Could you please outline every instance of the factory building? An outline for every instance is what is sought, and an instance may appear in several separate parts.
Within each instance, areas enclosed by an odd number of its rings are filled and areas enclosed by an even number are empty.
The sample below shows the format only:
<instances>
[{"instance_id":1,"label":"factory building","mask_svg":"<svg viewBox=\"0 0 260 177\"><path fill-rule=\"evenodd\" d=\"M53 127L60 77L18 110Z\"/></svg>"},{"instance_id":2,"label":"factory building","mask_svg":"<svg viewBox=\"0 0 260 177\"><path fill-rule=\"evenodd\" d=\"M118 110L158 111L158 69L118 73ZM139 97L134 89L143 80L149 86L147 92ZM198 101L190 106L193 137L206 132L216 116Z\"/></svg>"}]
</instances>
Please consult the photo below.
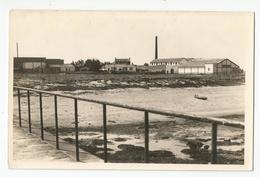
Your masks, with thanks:
<instances>
[{"instance_id":1,"label":"factory building","mask_svg":"<svg viewBox=\"0 0 260 177\"><path fill-rule=\"evenodd\" d=\"M158 58L158 44L157 37L156 35L155 42L155 59L153 59L150 63L149 68L149 72L155 72L169 74L221 74L225 74L226 75L234 73L241 72L241 70L239 66L230 60L226 58L222 59L212 59L190 58Z\"/></svg>"},{"instance_id":2,"label":"factory building","mask_svg":"<svg viewBox=\"0 0 260 177\"><path fill-rule=\"evenodd\" d=\"M75 67L72 65L68 64L64 64L64 60L62 59L47 59L44 57L14 57L14 72L29 73L52 73L69 72L73 72L75 71Z\"/></svg>"}]
</instances>

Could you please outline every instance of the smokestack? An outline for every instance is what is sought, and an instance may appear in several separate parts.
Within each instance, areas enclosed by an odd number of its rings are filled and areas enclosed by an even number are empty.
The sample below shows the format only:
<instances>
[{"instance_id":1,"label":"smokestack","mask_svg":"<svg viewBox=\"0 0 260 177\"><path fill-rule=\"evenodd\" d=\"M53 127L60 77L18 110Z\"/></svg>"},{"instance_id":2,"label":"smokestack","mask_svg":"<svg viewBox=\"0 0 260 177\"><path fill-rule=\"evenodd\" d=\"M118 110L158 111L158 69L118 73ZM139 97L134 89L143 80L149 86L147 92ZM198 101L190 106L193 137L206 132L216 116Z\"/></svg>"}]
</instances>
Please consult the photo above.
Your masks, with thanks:
<instances>
[{"instance_id":1,"label":"smokestack","mask_svg":"<svg viewBox=\"0 0 260 177\"><path fill-rule=\"evenodd\" d=\"M155 36L155 59L158 59L158 49L157 36Z\"/></svg>"},{"instance_id":2,"label":"smokestack","mask_svg":"<svg viewBox=\"0 0 260 177\"><path fill-rule=\"evenodd\" d=\"M18 50L18 41L16 44L17 55L17 59L19 57Z\"/></svg>"}]
</instances>

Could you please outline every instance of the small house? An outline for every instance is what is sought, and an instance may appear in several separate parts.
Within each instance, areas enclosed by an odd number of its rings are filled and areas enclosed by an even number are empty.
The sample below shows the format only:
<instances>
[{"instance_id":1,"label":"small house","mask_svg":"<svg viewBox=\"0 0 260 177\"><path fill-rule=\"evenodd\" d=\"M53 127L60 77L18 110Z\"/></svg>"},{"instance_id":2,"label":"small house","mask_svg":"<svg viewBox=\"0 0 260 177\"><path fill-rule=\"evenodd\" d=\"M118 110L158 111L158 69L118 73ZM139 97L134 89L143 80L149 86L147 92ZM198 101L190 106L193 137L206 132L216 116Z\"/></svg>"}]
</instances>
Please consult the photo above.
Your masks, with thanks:
<instances>
[{"instance_id":1,"label":"small house","mask_svg":"<svg viewBox=\"0 0 260 177\"><path fill-rule=\"evenodd\" d=\"M106 64L103 69L104 70L110 73L129 73L136 72L136 66L132 63L131 62L130 58L115 58L115 61L114 62L110 64Z\"/></svg>"},{"instance_id":2,"label":"small house","mask_svg":"<svg viewBox=\"0 0 260 177\"><path fill-rule=\"evenodd\" d=\"M66 73L74 72L75 70L75 69L74 65L70 64L63 64L62 66L61 64L60 70L61 72Z\"/></svg>"}]
</instances>

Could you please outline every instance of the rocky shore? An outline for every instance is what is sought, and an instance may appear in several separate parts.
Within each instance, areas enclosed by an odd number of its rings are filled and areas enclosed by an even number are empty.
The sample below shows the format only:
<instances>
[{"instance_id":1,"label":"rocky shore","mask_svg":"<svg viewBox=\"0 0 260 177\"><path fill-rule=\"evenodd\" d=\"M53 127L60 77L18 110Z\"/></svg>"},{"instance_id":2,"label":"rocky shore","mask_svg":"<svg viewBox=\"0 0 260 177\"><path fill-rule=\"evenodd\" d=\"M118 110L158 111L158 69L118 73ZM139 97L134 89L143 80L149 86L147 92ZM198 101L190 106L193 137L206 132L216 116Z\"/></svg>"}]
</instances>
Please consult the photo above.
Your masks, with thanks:
<instances>
[{"instance_id":1,"label":"rocky shore","mask_svg":"<svg viewBox=\"0 0 260 177\"><path fill-rule=\"evenodd\" d=\"M220 79L213 76L185 76L179 77L164 75L140 75L136 76L128 75L130 76L120 75L108 75L111 77L107 77L106 75L89 76L87 74L85 78L78 74L79 77L75 77L78 75L67 77L62 76L61 78L51 75L44 76L40 76L26 77L26 75L20 75L14 77L14 85L16 85L38 89L44 90L55 91L64 91L87 90L103 90L119 88L141 88L164 87L174 88L191 87L214 86L228 86L239 85L244 84L244 78L230 79Z\"/></svg>"},{"instance_id":2,"label":"rocky shore","mask_svg":"<svg viewBox=\"0 0 260 177\"><path fill-rule=\"evenodd\" d=\"M174 120L172 121L161 121L151 122L149 126L150 140L149 144L150 148L149 154L151 163L166 163L189 164L206 164L210 163L211 157L211 130L208 124L194 121L186 121L181 124ZM118 124L110 122L108 126L108 161L114 163L144 163L144 128L143 124ZM244 134L236 129L226 127L221 129L218 138L218 164L244 164ZM101 158L104 156L103 151L104 142L102 133L102 127L88 126L90 127L80 127L79 143L81 148ZM63 127L60 130L60 137L66 141L73 144L75 143L75 136L73 128ZM49 126L46 130L55 134L55 129ZM230 136L226 137L227 132ZM232 148L237 147L239 148L232 149Z\"/></svg>"}]
</instances>

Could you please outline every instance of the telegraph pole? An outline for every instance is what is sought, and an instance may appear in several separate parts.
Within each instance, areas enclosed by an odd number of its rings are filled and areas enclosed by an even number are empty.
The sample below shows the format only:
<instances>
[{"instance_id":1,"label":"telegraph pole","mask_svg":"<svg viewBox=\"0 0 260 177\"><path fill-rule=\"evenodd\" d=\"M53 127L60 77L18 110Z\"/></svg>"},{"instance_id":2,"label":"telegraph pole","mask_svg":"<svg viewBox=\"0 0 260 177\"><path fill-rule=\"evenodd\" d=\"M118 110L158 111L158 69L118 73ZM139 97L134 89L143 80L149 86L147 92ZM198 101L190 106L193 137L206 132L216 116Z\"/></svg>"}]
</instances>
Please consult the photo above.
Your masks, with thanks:
<instances>
[{"instance_id":1,"label":"telegraph pole","mask_svg":"<svg viewBox=\"0 0 260 177\"><path fill-rule=\"evenodd\" d=\"M18 43L17 41L16 46L17 58L19 57L18 48Z\"/></svg>"}]
</instances>

